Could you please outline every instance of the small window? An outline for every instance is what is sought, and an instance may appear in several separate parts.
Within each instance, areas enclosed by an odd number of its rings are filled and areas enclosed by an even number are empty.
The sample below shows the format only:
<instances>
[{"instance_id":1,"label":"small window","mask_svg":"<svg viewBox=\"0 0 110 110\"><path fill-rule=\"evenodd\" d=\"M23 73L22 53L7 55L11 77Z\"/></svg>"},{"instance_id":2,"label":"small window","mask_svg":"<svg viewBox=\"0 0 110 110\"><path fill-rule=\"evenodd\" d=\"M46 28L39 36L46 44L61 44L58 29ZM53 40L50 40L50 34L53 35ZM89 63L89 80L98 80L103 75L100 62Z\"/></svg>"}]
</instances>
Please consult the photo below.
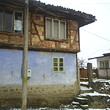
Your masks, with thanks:
<instances>
[{"instance_id":1,"label":"small window","mask_svg":"<svg viewBox=\"0 0 110 110\"><path fill-rule=\"evenodd\" d=\"M0 31L2 31L2 28L3 24L2 26L3 18L3 11L4 10L0 9Z\"/></svg>"},{"instance_id":2,"label":"small window","mask_svg":"<svg viewBox=\"0 0 110 110\"><path fill-rule=\"evenodd\" d=\"M8 10L0 9L0 31L9 32L22 33L23 31L23 16L21 12L11 11L13 10Z\"/></svg>"},{"instance_id":3,"label":"small window","mask_svg":"<svg viewBox=\"0 0 110 110\"><path fill-rule=\"evenodd\" d=\"M9 10L6 10L5 13L4 26L4 31L8 32L12 32L13 20L12 22L13 18L13 12Z\"/></svg>"},{"instance_id":4,"label":"small window","mask_svg":"<svg viewBox=\"0 0 110 110\"><path fill-rule=\"evenodd\" d=\"M46 36L48 36L48 38L52 38L52 20L51 19L47 19L46 22L46 30L47 28L46 32Z\"/></svg>"},{"instance_id":5,"label":"small window","mask_svg":"<svg viewBox=\"0 0 110 110\"><path fill-rule=\"evenodd\" d=\"M22 32L22 24L23 26L22 19L22 13L18 12L15 12L15 16L14 25L14 31L20 33Z\"/></svg>"},{"instance_id":6,"label":"small window","mask_svg":"<svg viewBox=\"0 0 110 110\"><path fill-rule=\"evenodd\" d=\"M64 72L64 58L60 57L54 57L52 61L53 67L53 72Z\"/></svg>"},{"instance_id":7,"label":"small window","mask_svg":"<svg viewBox=\"0 0 110 110\"><path fill-rule=\"evenodd\" d=\"M100 61L100 68L109 68L109 61L107 60L105 61Z\"/></svg>"},{"instance_id":8,"label":"small window","mask_svg":"<svg viewBox=\"0 0 110 110\"><path fill-rule=\"evenodd\" d=\"M65 40L66 38L66 22L64 21L58 20L56 19L46 18L46 38L58 40Z\"/></svg>"}]
</instances>

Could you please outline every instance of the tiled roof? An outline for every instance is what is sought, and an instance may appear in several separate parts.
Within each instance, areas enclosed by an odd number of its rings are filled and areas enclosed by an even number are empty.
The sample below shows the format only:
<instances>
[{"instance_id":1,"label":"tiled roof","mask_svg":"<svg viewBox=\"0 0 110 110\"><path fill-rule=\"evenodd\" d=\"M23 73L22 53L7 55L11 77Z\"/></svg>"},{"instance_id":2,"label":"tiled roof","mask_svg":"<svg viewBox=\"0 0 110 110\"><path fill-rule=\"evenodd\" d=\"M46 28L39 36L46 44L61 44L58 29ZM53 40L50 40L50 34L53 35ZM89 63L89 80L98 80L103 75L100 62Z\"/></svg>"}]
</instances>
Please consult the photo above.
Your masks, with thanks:
<instances>
[{"instance_id":1,"label":"tiled roof","mask_svg":"<svg viewBox=\"0 0 110 110\"><path fill-rule=\"evenodd\" d=\"M56 6L48 4L43 3L39 1L31 0L29 0L30 11L31 10L36 10L37 8L42 9L44 10L40 11L39 10L39 14L41 12L44 14L49 14L50 11L50 15L53 16L61 17L69 20L73 20L78 21L79 25L79 27L89 24L95 21L96 19L94 18L96 17L90 14L87 14L83 12L79 11L76 11L72 9L66 8L60 6ZM4 2L7 3L14 4L18 4L23 6L25 5L24 1L26 0L0 0L0 3Z\"/></svg>"},{"instance_id":2,"label":"tiled roof","mask_svg":"<svg viewBox=\"0 0 110 110\"><path fill-rule=\"evenodd\" d=\"M95 21L95 19L96 21L95 16L91 15L92 14L87 14L83 12L79 11L76 11L72 9L66 8L60 6L56 6L48 4L43 3L39 1L31 0L30 1L30 3L35 7L40 7L44 9L45 10L57 15L63 16L67 19L78 21L80 27L91 23Z\"/></svg>"}]
</instances>

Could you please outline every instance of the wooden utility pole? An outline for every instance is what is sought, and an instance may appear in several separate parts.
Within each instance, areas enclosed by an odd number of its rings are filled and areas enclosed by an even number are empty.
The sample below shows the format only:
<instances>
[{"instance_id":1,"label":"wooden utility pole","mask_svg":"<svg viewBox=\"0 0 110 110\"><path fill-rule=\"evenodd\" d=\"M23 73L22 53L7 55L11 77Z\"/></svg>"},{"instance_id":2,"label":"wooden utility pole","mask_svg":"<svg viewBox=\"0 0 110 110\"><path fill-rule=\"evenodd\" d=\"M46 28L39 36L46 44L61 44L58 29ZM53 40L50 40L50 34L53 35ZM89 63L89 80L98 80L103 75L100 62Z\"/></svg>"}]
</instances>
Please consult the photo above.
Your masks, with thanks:
<instances>
[{"instance_id":1,"label":"wooden utility pole","mask_svg":"<svg viewBox=\"0 0 110 110\"><path fill-rule=\"evenodd\" d=\"M27 76L28 62L28 19L29 11L28 7L29 9L28 3L29 5L29 1L27 0L25 0L25 4L24 19L24 46L23 57L22 72L22 105L21 110L27 110Z\"/></svg>"},{"instance_id":2,"label":"wooden utility pole","mask_svg":"<svg viewBox=\"0 0 110 110\"><path fill-rule=\"evenodd\" d=\"M92 63L87 63L87 67L88 79L88 83L89 87L92 87L92 81L93 83L92 74L93 74L92 67Z\"/></svg>"}]
</instances>

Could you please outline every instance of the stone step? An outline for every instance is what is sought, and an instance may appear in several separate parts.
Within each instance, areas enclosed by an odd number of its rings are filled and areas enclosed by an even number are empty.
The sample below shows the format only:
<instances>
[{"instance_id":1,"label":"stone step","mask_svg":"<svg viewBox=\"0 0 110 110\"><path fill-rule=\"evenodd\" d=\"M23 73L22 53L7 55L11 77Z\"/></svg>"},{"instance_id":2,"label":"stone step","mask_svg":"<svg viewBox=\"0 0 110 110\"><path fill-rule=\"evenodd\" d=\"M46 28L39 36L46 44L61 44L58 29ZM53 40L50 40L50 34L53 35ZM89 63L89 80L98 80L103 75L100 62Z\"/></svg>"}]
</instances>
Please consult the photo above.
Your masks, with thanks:
<instances>
[{"instance_id":1,"label":"stone step","mask_svg":"<svg viewBox=\"0 0 110 110\"><path fill-rule=\"evenodd\" d=\"M75 108L80 108L84 109L88 108L87 101L88 103L88 99L83 97L75 97L75 98L71 105Z\"/></svg>"},{"instance_id":2,"label":"stone step","mask_svg":"<svg viewBox=\"0 0 110 110\"><path fill-rule=\"evenodd\" d=\"M80 108L84 109L84 110L88 108L90 106L86 105L80 105Z\"/></svg>"},{"instance_id":3,"label":"stone step","mask_svg":"<svg viewBox=\"0 0 110 110\"><path fill-rule=\"evenodd\" d=\"M88 100L87 98L81 97L75 97L74 101L79 102L80 105L84 105L87 104Z\"/></svg>"}]
</instances>

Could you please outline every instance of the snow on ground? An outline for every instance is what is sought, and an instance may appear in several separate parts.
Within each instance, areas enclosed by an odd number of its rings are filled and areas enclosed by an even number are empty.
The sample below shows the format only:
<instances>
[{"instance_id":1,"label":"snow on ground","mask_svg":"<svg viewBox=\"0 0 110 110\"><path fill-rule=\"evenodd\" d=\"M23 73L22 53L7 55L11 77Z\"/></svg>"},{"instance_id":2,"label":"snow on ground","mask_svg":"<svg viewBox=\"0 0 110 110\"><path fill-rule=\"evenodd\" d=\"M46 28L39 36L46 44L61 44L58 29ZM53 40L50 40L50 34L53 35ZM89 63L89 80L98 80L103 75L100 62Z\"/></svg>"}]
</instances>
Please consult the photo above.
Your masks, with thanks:
<instances>
[{"instance_id":1,"label":"snow on ground","mask_svg":"<svg viewBox=\"0 0 110 110\"><path fill-rule=\"evenodd\" d=\"M80 84L88 85L88 82L86 81L82 81L84 82L80 82Z\"/></svg>"},{"instance_id":2,"label":"snow on ground","mask_svg":"<svg viewBox=\"0 0 110 110\"><path fill-rule=\"evenodd\" d=\"M110 80L104 79L94 79L93 82L109 82L110 84Z\"/></svg>"},{"instance_id":3,"label":"snow on ground","mask_svg":"<svg viewBox=\"0 0 110 110\"><path fill-rule=\"evenodd\" d=\"M89 88L84 86L80 86L81 90L92 90L92 88L90 86Z\"/></svg>"},{"instance_id":4,"label":"snow on ground","mask_svg":"<svg viewBox=\"0 0 110 110\"><path fill-rule=\"evenodd\" d=\"M99 93L94 91L94 93L88 93L80 94L80 96L106 96L110 97L110 95L109 94L105 94Z\"/></svg>"}]
</instances>

